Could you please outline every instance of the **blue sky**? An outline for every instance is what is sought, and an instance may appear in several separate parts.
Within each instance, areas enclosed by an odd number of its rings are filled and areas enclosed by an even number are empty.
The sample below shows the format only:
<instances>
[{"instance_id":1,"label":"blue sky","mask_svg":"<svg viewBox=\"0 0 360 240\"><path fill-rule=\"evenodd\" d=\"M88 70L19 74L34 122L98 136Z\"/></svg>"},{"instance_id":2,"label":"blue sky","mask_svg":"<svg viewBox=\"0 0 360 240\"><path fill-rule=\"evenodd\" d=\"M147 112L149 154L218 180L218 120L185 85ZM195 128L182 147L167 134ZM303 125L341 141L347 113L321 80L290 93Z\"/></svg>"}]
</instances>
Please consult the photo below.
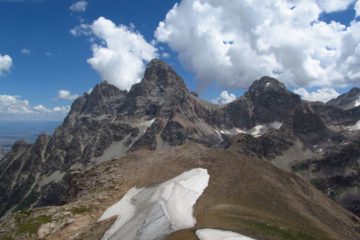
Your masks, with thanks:
<instances>
[{"instance_id":1,"label":"blue sky","mask_svg":"<svg viewBox=\"0 0 360 240\"><path fill-rule=\"evenodd\" d=\"M308 0L307 6L301 3L294 3L293 7L285 0L270 0L276 2L282 2L278 8L265 6L260 9L255 0L253 5L246 5L240 0L224 5L218 0L140 0L136 1L122 0L83 0L78 9L74 6L80 1L60 0L28 0L24 1L0 0L0 57L9 56L12 61L11 67L0 69L0 118L22 116L21 111L28 108L30 115L39 114L39 118L52 115L55 107L64 107L58 110L55 118L62 118L73 99L90 89L110 72L114 71L116 76L110 74L110 82L121 85L123 71L119 57L111 60L115 64L103 66L89 63L87 59L104 60L94 48L95 43L99 48L116 53L127 48L111 47L111 42L116 43L117 38L109 35L105 32L110 23L114 24L111 30L118 31L119 26L126 26L122 36L119 32L118 37L130 36L140 38L139 52L148 49L149 55L131 56L141 61L137 70L127 76L137 76L145 63L153 56L161 58L174 66L190 88L199 92L202 98L223 103L233 100L235 96L240 96L252 81L263 75L273 75L283 81L293 90L308 99L317 100L327 99L345 91L351 87L359 85L359 78L360 46L357 54L347 53L355 50L358 45L358 20L355 8L356 0L334 0L335 4L329 5L323 1ZM296 37L303 38L304 46L296 39L286 35L280 39L276 31L283 33L290 29ZM274 13L273 25L268 26L271 32L264 28L268 12ZM282 6L291 8L291 13L284 13ZM248 12L252 12L259 19L254 19ZM344 46L352 46L352 49L339 49ZM309 46L306 41L319 44ZM77 28L78 34L70 33ZM102 16L102 22L95 22ZM110 67L119 63L119 67ZM120 57L128 54L119 53ZM321 52L316 49L326 49ZM171 10L173 14L166 14Z\"/></svg>"},{"instance_id":2,"label":"blue sky","mask_svg":"<svg viewBox=\"0 0 360 240\"><path fill-rule=\"evenodd\" d=\"M70 29L78 25L80 18L90 22L101 16L106 16L116 22L128 25L132 23L139 26L138 30L150 40L153 39L153 33L159 22L176 1L168 1L156 0L152 1L142 0L133 5L133 1L113 1L109 0L93 1L89 3L85 13L72 13L69 8L73 1L60 0L60 1L47 0L42 1L28 1L18 2L0 1L0 27L1 31L0 38L0 54L9 54L13 60L13 65L10 72L5 76L0 78L0 94L19 95L25 99L29 99L32 105L44 104L49 107L53 107L70 103L68 101L54 100L57 96L58 89L65 89L78 94L87 91L100 81L99 75L85 62L91 55L90 45L83 39L76 38L70 34ZM29 55L20 53L24 49L31 50Z\"/></svg>"}]
</instances>

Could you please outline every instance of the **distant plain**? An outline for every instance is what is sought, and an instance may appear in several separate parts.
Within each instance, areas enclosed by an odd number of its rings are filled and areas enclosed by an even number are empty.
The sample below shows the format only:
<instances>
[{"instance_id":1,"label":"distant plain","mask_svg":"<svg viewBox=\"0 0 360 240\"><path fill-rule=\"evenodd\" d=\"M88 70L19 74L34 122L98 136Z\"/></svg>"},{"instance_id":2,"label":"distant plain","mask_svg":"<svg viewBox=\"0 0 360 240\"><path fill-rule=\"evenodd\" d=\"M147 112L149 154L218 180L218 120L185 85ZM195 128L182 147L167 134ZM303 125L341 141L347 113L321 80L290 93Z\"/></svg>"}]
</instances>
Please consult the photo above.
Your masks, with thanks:
<instances>
[{"instance_id":1,"label":"distant plain","mask_svg":"<svg viewBox=\"0 0 360 240\"><path fill-rule=\"evenodd\" d=\"M24 140L29 143L33 143L36 139L38 135L42 133L51 134L55 131L56 127L62 123L59 121L0 121L0 147L6 151L10 150L12 145L18 140Z\"/></svg>"}]
</instances>

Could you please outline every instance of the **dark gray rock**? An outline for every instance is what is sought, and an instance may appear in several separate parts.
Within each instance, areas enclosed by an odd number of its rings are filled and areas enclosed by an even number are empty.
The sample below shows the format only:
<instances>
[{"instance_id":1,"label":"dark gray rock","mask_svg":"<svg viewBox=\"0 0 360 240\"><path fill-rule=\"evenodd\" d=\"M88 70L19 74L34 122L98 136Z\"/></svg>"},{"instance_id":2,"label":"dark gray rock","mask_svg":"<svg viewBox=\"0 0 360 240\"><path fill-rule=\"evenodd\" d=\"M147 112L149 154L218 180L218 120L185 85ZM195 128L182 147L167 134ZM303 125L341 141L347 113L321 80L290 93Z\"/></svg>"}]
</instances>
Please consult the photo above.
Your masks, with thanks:
<instances>
[{"instance_id":1,"label":"dark gray rock","mask_svg":"<svg viewBox=\"0 0 360 240\"><path fill-rule=\"evenodd\" d=\"M251 135L247 134L240 134L231 138L227 147L237 152L252 156L263 158L270 160L274 159L277 156L282 154L286 150L293 145L293 143L296 139L294 134L291 129L291 126L284 124L279 130L273 129L263 135L259 137L255 137Z\"/></svg>"},{"instance_id":2,"label":"dark gray rock","mask_svg":"<svg viewBox=\"0 0 360 240\"><path fill-rule=\"evenodd\" d=\"M286 121L292 114L297 106L302 104L300 96L297 95L288 91L284 84L277 80L273 78L268 77L264 77L259 80L256 80L250 87L248 91L245 95L252 103L254 110L254 115L256 118L256 122L261 124L266 123L277 121L282 122Z\"/></svg>"},{"instance_id":3,"label":"dark gray rock","mask_svg":"<svg viewBox=\"0 0 360 240\"><path fill-rule=\"evenodd\" d=\"M256 119L255 119L253 103L246 97L240 97L240 98L228 104L222 108L218 110L213 114L212 119L213 123L221 128L233 128L235 127L243 129L249 129L255 126Z\"/></svg>"},{"instance_id":4,"label":"dark gray rock","mask_svg":"<svg viewBox=\"0 0 360 240\"><path fill-rule=\"evenodd\" d=\"M134 151L143 148L150 150L155 150L157 147L157 143L156 136L160 134L160 133L164 127L164 124L162 120L160 119L156 119L152 125L146 130L145 134L136 141L133 145L131 149L131 151Z\"/></svg>"},{"instance_id":5,"label":"dark gray rock","mask_svg":"<svg viewBox=\"0 0 360 240\"><path fill-rule=\"evenodd\" d=\"M178 146L184 144L187 138L187 131L180 123L170 120L172 121L169 121L161 134L161 136L162 140L168 143L169 143L170 146Z\"/></svg>"},{"instance_id":6,"label":"dark gray rock","mask_svg":"<svg viewBox=\"0 0 360 240\"><path fill-rule=\"evenodd\" d=\"M352 109L352 108L360 106L360 88L354 87L348 92L339 96L335 99L333 99L326 103L327 106L331 106L345 110Z\"/></svg>"},{"instance_id":7,"label":"dark gray rock","mask_svg":"<svg viewBox=\"0 0 360 240\"><path fill-rule=\"evenodd\" d=\"M360 118L360 106L345 110L334 106L317 102L315 103L310 103L315 112L317 112L317 113L323 121L325 123L328 125L341 126L345 126L354 125Z\"/></svg>"}]
</instances>

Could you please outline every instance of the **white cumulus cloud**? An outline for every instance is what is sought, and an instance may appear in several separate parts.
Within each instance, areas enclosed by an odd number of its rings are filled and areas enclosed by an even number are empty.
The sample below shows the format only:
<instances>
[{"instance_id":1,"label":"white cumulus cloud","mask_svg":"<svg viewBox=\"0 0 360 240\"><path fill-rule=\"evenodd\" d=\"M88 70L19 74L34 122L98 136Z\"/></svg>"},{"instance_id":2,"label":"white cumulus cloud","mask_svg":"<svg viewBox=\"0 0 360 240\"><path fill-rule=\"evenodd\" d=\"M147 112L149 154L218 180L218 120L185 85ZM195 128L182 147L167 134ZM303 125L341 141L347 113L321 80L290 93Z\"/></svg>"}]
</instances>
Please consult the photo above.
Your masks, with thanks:
<instances>
[{"instance_id":1,"label":"white cumulus cloud","mask_svg":"<svg viewBox=\"0 0 360 240\"><path fill-rule=\"evenodd\" d=\"M128 27L124 25L116 25L111 21L101 16L90 25L82 25L70 31L75 36L82 34L90 38L94 43L92 46L93 56L88 61L92 68L97 71L103 80L105 80L123 90L129 90L133 84L140 82L144 72L146 63L152 59L157 57L157 50L151 43L147 42L141 34L135 31L134 27Z\"/></svg>"},{"instance_id":2,"label":"white cumulus cloud","mask_svg":"<svg viewBox=\"0 0 360 240\"><path fill-rule=\"evenodd\" d=\"M360 15L360 0L358 0L355 5L356 17L359 17Z\"/></svg>"},{"instance_id":3,"label":"white cumulus cloud","mask_svg":"<svg viewBox=\"0 0 360 240\"><path fill-rule=\"evenodd\" d=\"M58 97L58 99L67 100L74 100L80 96L76 94L72 94L70 91L66 90L59 90L58 93L57 99Z\"/></svg>"},{"instance_id":4,"label":"white cumulus cloud","mask_svg":"<svg viewBox=\"0 0 360 240\"><path fill-rule=\"evenodd\" d=\"M29 102L29 101L18 96L6 95L0 95L0 120L35 120L33 119L40 120L58 120L64 118L70 110L70 106L61 106L52 108L48 108L43 105L37 105L32 107Z\"/></svg>"},{"instance_id":5,"label":"white cumulus cloud","mask_svg":"<svg viewBox=\"0 0 360 240\"><path fill-rule=\"evenodd\" d=\"M236 100L236 96L234 94L230 93L227 91L222 91L220 94L220 96L212 100L213 103L218 104L226 104L231 102L235 100Z\"/></svg>"},{"instance_id":6,"label":"white cumulus cloud","mask_svg":"<svg viewBox=\"0 0 360 240\"><path fill-rule=\"evenodd\" d=\"M87 8L87 4L89 4L85 1L81 0L82 1L78 1L74 3L70 6L70 10L74 12L85 12Z\"/></svg>"},{"instance_id":7,"label":"white cumulus cloud","mask_svg":"<svg viewBox=\"0 0 360 240\"><path fill-rule=\"evenodd\" d=\"M318 0L319 5L324 11L329 13L339 11L346 10L349 6L351 4L355 1L353 0Z\"/></svg>"},{"instance_id":8,"label":"white cumulus cloud","mask_svg":"<svg viewBox=\"0 0 360 240\"><path fill-rule=\"evenodd\" d=\"M360 22L352 21L349 27L336 22L327 23L320 20L319 16L325 12L337 11L349 7L352 1L346 0L323 1L313 0L269 0L265 2L261 0L242 1L212 0L183 0L168 12L164 21L160 22L155 34L157 41L168 44L173 51L177 52L180 60L187 69L193 72L198 80L205 85L215 81L226 87L236 87L247 88L254 80L266 75L278 78L290 87L341 87L358 83L360 78Z\"/></svg>"},{"instance_id":9,"label":"white cumulus cloud","mask_svg":"<svg viewBox=\"0 0 360 240\"><path fill-rule=\"evenodd\" d=\"M23 100L18 96L4 95L0 95L0 112L3 113L27 113L31 112L31 109L28 100Z\"/></svg>"},{"instance_id":10,"label":"white cumulus cloud","mask_svg":"<svg viewBox=\"0 0 360 240\"><path fill-rule=\"evenodd\" d=\"M8 55L1 55L0 53L0 76L1 76L9 72L12 66L13 60L12 62L12 58Z\"/></svg>"},{"instance_id":11,"label":"white cumulus cloud","mask_svg":"<svg viewBox=\"0 0 360 240\"><path fill-rule=\"evenodd\" d=\"M333 99L339 96L340 95L335 89L331 88L321 88L314 91L310 92L303 88L298 88L300 89L295 89L294 92L295 93L301 96L302 99L309 101L320 101L325 103L332 99Z\"/></svg>"}]
</instances>

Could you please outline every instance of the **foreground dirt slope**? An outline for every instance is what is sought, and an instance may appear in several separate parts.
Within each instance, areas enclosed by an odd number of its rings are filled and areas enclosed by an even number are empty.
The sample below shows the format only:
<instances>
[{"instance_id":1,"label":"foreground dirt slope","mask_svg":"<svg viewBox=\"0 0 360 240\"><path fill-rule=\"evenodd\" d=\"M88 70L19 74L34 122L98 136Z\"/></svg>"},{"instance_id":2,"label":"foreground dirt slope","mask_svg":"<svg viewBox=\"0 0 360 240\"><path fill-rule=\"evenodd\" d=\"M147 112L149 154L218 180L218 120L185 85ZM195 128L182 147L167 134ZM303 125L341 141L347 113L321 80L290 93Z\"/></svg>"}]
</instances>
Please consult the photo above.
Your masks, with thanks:
<instances>
[{"instance_id":1,"label":"foreground dirt slope","mask_svg":"<svg viewBox=\"0 0 360 240\"><path fill-rule=\"evenodd\" d=\"M196 229L205 228L213 228L234 231L260 240L291 239L304 239L345 240L360 239L360 228L359 219L336 204L308 183L293 175L276 168L266 161L239 154L228 150L206 148L202 146L193 144L162 151L139 151L97 166L85 172L73 174L70 203L61 207L47 207L13 214L6 222L0 222L0 239L36 239L40 237L47 239L100 239L113 220L100 223L95 222L107 208L116 202L133 186L151 186L172 178L189 169L200 167L208 169L210 177L209 186L196 204L195 213L197 223L195 228L178 232L168 237L169 240L184 239L197 239L194 234Z\"/></svg>"}]
</instances>

